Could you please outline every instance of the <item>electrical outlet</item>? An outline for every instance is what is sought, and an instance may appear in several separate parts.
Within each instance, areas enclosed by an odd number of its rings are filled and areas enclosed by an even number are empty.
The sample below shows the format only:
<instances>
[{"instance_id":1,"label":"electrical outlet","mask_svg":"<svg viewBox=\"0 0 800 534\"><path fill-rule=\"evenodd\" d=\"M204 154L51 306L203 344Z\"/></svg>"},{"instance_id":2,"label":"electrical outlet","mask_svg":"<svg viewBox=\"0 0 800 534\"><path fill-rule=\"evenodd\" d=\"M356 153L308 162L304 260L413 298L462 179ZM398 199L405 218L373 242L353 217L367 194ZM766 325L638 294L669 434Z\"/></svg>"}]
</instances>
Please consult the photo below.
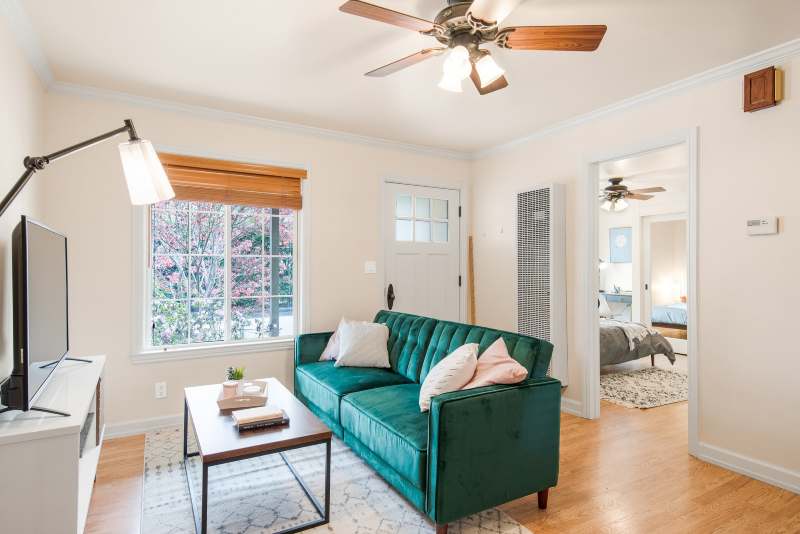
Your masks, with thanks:
<instances>
[{"instance_id":1,"label":"electrical outlet","mask_svg":"<svg viewBox=\"0 0 800 534\"><path fill-rule=\"evenodd\" d=\"M167 382L157 382L154 387L155 399L162 399L167 397Z\"/></svg>"}]
</instances>

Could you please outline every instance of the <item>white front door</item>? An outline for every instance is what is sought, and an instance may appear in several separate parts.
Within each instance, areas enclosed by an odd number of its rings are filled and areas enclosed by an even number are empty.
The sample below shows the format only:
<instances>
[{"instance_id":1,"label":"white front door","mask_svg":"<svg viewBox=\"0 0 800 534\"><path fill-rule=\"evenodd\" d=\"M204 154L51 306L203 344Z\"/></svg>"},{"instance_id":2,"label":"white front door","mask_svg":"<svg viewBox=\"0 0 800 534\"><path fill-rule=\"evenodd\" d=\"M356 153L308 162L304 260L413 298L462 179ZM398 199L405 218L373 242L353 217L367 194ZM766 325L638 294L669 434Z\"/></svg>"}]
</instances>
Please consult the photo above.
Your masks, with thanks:
<instances>
[{"instance_id":1,"label":"white front door","mask_svg":"<svg viewBox=\"0 0 800 534\"><path fill-rule=\"evenodd\" d=\"M460 194L458 190L387 183L385 188L384 209L385 272L384 305L387 309L453 321L460 321Z\"/></svg>"}]
</instances>

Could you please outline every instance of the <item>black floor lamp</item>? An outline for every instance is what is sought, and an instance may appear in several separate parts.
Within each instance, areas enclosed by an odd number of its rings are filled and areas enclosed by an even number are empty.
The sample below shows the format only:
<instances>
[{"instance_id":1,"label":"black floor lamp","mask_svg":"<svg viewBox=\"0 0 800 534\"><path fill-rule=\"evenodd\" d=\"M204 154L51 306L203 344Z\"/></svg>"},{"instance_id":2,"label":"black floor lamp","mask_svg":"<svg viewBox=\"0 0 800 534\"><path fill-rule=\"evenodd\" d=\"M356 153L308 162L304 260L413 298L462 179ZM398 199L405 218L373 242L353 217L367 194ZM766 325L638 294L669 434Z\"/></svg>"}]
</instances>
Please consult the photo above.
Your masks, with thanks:
<instances>
[{"instance_id":1,"label":"black floor lamp","mask_svg":"<svg viewBox=\"0 0 800 534\"><path fill-rule=\"evenodd\" d=\"M120 156L132 205L143 205L152 204L173 198L174 193L160 161L151 143L138 137L132 121L128 119L124 121L124 126L45 156L27 157L24 160L25 171L0 203L0 217L34 174L56 160L99 143L125 132L129 135L129 140L119 145Z\"/></svg>"}]
</instances>

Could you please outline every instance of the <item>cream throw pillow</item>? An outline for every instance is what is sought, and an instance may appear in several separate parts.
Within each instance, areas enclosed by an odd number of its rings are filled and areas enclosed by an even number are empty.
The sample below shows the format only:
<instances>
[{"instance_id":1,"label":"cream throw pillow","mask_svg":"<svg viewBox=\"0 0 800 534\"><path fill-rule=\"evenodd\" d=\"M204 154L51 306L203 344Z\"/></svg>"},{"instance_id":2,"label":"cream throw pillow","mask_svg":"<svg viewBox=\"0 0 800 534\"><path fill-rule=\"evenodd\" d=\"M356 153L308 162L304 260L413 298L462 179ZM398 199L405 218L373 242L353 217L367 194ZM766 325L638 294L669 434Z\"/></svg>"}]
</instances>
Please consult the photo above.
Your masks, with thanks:
<instances>
[{"instance_id":1,"label":"cream throw pillow","mask_svg":"<svg viewBox=\"0 0 800 534\"><path fill-rule=\"evenodd\" d=\"M479 344L471 343L461 346L436 364L430 371L423 382L420 391L419 404L421 412L430 410L431 397L448 392L459 390L472 379L476 369Z\"/></svg>"},{"instance_id":2,"label":"cream throw pillow","mask_svg":"<svg viewBox=\"0 0 800 534\"><path fill-rule=\"evenodd\" d=\"M341 329L343 324L355 321L342 317L335 331L329 340L324 350L319 359L321 361L336 360L339 355L339 341Z\"/></svg>"},{"instance_id":3,"label":"cream throw pillow","mask_svg":"<svg viewBox=\"0 0 800 534\"><path fill-rule=\"evenodd\" d=\"M377 323L357 322L346 321L339 327L339 352L335 367L367 367L390 368L387 344L390 331L386 325Z\"/></svg>"}]
</instances>

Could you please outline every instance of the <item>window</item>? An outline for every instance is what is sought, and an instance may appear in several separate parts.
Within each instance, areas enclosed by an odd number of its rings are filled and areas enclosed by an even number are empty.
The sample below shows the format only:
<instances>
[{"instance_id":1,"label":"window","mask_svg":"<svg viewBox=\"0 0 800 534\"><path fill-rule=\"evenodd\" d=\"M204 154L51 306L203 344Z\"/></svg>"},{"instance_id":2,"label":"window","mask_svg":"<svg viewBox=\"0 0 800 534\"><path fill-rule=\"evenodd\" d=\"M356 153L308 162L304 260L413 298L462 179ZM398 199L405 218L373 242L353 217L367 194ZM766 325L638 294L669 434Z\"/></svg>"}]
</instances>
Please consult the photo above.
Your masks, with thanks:
<instances>
[{"instance_id":1,"label":"window","mask_svg":"<svg viewBox=\"0 0 800 534\"><path fill-rule=\"evenodd\" d=\"M423 197L410 194L400 194L396 196L395 215L395 241L408 241L442 243L448 243L448 200Z\"/></svg>"},{"instance_id":2,"label":"window","mask_svg":"<svg viewBox=\"0 0 800 534\"><path fill-rule=\"evenodd\" d=\"M251 207L208 202L173 200L152 206L150 213L151 268L149 272L148 341L152 348L180 347L265 340L295 335L295 273L296 211L286 208Z\"/></svg>"}]
</instances>

